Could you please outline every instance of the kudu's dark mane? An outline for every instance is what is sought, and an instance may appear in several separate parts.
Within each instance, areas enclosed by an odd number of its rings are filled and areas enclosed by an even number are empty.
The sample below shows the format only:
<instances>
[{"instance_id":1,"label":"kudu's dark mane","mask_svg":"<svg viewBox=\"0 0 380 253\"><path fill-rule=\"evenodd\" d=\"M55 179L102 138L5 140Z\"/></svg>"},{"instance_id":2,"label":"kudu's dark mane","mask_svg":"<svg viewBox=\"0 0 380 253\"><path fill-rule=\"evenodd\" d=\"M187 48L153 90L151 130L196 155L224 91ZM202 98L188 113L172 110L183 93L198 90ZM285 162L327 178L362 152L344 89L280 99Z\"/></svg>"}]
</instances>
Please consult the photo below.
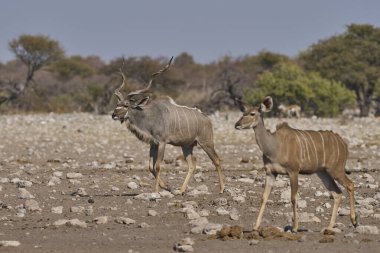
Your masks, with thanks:
<instances>
[{"instance_id":1,"label":"kudu's dark mane","mask_svg":"<svg viewBox=\"0 0 380 253\"><path fill-rule=\"evenodd\" d=\"M135 125L129 122L127 122L127 128L141 141L150 144L158 144L158 140L155 139L151 134L140 129Z\"/></svg>"}]
</instances>

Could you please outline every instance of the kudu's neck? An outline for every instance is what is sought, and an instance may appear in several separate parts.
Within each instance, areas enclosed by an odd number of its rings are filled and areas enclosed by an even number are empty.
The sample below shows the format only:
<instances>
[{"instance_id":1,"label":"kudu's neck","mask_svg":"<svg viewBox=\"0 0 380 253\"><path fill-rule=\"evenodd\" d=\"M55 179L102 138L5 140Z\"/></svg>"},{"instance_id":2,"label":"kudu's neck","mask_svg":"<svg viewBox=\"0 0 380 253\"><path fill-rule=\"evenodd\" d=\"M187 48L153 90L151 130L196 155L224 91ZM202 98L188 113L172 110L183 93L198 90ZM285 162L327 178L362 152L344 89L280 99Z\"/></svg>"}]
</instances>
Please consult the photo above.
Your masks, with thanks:
<instances>
[{"instance_id":1,"label":"kudu's neck","mask_svg":"<svg viewBox=\"0 0 380 253\"><path fill-rule=\"evenodd\" d=\"M256 141L263 153L263 154L269 158L274 158L276 154L276 140L275 135L270 133L265 127L264 122L262 117L260 117L259 120L258 124L253 128L255 133Z\"/></svg>"}]
</instances>

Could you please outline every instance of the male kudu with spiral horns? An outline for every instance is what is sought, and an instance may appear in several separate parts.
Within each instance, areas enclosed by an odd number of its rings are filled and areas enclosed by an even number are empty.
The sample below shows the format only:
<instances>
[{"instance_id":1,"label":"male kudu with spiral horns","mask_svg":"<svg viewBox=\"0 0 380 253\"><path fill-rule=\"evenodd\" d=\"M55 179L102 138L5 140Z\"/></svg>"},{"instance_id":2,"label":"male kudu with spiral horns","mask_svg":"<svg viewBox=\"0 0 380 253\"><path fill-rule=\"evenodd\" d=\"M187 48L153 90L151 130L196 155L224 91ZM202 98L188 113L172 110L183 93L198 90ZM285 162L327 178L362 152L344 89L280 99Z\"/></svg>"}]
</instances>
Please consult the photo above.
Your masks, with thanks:
<instances>
[{"instance_id":1,"label":"male kudu with spiral horns","mask_svg":"<svg viewBox=\"0 0 380 253\"><path fill-rule=\"evenodd\" d=\"M210 119L198 109L184 106L178 105L169 97L155 97L151 90L152 83L154 78L168 69L172 61L173 56L167 65L162 69L152 75L152 78L146 88L129 93L126 98L122 95L121 90L125 84L126 79L121 68L120 73L123 80L121 86L114 93L118 99L118 103L112 115L112 118L126 123L129 130L140 140L150 144L150 154L149 169L156 179L155 190L157 193L160 188L169 189L160 177L160 165L164 157L165 147L168 144L181 147L188 166L188 172L180 190L183 194L195 168L195 161L193 157L193 147L198 144L207 154L212 161L218 173L221 194L224 190L224 178L221 169L220 160L214 148L212 123Z\"/></svg>"}]
</instances>

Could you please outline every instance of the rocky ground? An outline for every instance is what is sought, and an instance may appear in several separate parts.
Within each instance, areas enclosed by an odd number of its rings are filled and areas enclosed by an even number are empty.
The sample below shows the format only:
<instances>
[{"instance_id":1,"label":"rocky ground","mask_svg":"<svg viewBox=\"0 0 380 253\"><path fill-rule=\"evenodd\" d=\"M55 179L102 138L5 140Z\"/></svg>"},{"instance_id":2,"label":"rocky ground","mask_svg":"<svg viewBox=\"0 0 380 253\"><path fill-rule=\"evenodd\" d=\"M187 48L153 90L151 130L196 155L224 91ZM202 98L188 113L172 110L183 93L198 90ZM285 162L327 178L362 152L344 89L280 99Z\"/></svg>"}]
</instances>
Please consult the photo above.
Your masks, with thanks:
<instances>
[{"instance_id":1,"label":"rocky ground","mask_svg":"<svg viewBox=\"0 0 380 253\"><path fill-rule=\"evenodd\" d=\"M232 127L239 117L238 113L212 115L215 132L216 149L222 159L226 183L226 192L218 195L218 180L214 167L200 148L196 148L197 169L185 195L179 195L178 190L184 180L187 170L186 164L179 159L181 152L179 148L167 146L162 176L172 188L172 192L152 193L154 181L147 168L149 147L139 141L123 126L112 120L110 116L98 116L87 114L9 115L0 117L0 252L160 252L188 251L203 252L305 252L306 248L309 252L379 252L380 242L380 191L378 187L380 178L380 118L349 119L288 119L289 125L302 129L323 129L337 131L349 144L350 154L347 169L356 186L356 206L361 226L355 229L350 223L348 198L344 197L335 233L326 236L319 231L329 223L332 201L328 193L316 176L301 176L299 182L299 208L301 232L295 234L282 232L291 222L291 209L289 198L289 182L287 177L278 177L264 216L263 227L259 234L249 232L258 212L264 179L260 152L256 144L253 131L237 131ZM276 125L284 119L265 119L267 128L274 130Z\"/></svg>"}]
</instances>

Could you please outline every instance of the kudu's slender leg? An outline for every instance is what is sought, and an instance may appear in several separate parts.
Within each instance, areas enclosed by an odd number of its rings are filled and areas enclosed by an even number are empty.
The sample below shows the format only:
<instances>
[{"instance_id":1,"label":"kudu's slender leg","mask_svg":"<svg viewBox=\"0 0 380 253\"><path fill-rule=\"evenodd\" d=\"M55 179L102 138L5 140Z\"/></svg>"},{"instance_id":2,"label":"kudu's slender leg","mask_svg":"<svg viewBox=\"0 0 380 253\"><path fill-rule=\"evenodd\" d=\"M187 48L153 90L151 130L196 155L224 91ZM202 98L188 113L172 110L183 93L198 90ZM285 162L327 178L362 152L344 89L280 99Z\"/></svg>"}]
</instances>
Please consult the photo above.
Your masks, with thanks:
<instances>
[{"instance_id":1,"label":"kudu's slender leg","mask_svg":"<svg viewBox=\"0 0 380 253\"><path fill-rule=\"evenodd\" d=\"M253 229L257 231L260 226L265 208L268 198L270 194L277 175L278 174L273 174L269 171L266 171L266 174L265 185L261 201L261 204L258 216L256 222Z\"/></svg>"},{"instance_id":2,"label":"kudu's slender leg","mask_svg":"<svg viewBox=\"0 0 380 253\"><path fill-rule=\"evenodd\" d=\"M293 232L297 232L298 230L298 212L297 201L298 183L298 170L297 172L289 173L290 182L291 192L291 199L293 214L293 225L292 230Z\"/></svg>"},{"instance_id":3,"label":"kudu's slender leg","mask_svg":"<svg viewBox=\"0 0 380 253\"><path fill-rule=\"evenodd\" d=\"M331 193L334 199L334 203L331 217L329 227L328 225L327 229L333 229L334 226L336 222L337 212L342 200L342 192L335 182L333 178L328 172L324 171L320 171L316 173L325 186Z\"/></svg>"},{"instance_id":4,"label":"kudu's slender leg","mask_svg":"<svg viewBox=\"0 0 380 253\"><path fill-rule=\"evenodd\" d=\"M190 179L194 171L195 167L195 163L193 157L193 145L192 145L188 147L182 147L183 154L187 162L188 166L188 172L186 177L180 190L181 193L184 193L186 189Z\"/></svg>"},{"instance_id":5,"label":"kudu's slender leg","mask_svg":"<svg viewBox=\"0 0 380 253\"><path fill-rule=\"evenodd\" d=\"M225 188L223 175L221 170L220 159L215 150L213 146L214 145L201 144L203 143L198 142L201 147L207 154L212 161L217 171L219 178L220 189L220 193L223 193Z\"/></svg>"},{"instance_id":6,"label":"kudu's slender leg","mask_svg":"<svg viewBox=\"0 0 380 253\"><path fill-rule=\"evenodd\" d=\"M342 177L338 177L337 180L343 187L345 187L349 195L350 201L350 216L352 224L356 227L358 225L356 217L355 208L354 186L354 183L345 175Z\"/></svg>"},{"instance_id":7,"label":"kudu's slender leg","mask_svg":"<svg viewBox=\"0 0 380 253\"><path fill-rule=\"evenodd\" d=\"M168 188L162 180L161 181L160 174L160 165L163 159L165 150L165 143L161 143L158 145L151 145L150 154L151 154L151 158L149 163L149 169L155 177L156 181L155 187L155 191L158 192L160 187L168 190Z\"/></svg>"}]
</instances>

